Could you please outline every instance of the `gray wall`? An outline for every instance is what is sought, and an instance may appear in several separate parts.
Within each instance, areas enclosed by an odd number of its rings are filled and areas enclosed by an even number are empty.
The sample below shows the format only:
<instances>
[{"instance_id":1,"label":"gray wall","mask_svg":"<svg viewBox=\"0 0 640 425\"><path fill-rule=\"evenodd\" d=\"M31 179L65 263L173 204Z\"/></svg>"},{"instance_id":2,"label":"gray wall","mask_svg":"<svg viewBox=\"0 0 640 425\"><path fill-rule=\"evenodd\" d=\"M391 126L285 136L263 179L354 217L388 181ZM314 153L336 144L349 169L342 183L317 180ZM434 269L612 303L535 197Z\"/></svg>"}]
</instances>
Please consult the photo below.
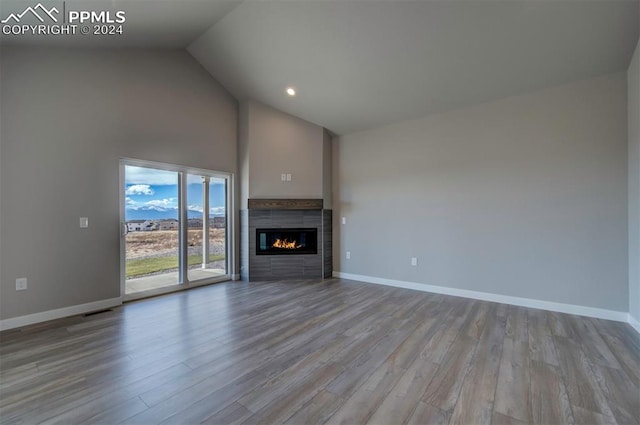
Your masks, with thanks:
<instances>
[{"instance_id":1,"label":"gray wall","mask_svg":"<svg viewBox=\"0 0 640 425\"><path fill-rule=\"evenodd\" d=\"M239 104L238 131L238 167L240 194L240 209L247 209L247 200L249 196L249 103L245 101Z\"/></svg>"},{"instance_id":2,"label":"gray wall","mask_svg":"<svg viewBox=\"0 0 640 425\"><path fill-rule=\"evenodd\" d=\"M323 205L324 209L332 209L333 198L332 193L332 138L326 129L323 133L322 162L322 167Z\"/></svg>"},{"instance_id":3,"label":"gray wall","mask_svg":"<svg viewBox=\"0 0 640 425\"><path fill-rule=\"evenodd\" d=\"M628 160L629 174L628 178L629 218L629 312L640 323L640 42L638 43L627 74L628 92Z\"/></svg>"},{"instance_id":4,"label":"gray wall","mask_svg":"<svg viewBox=\"0 0 640 425\"><path fill-rule=\"evenodd\" d=\"M334 225L334 270L355 274L622 311L628 310L627 200L627 129L626 74L618 73L411 121L342 136L333 148L337 150L334 176L340 183L334 187L334 218L347 217L347 223ZM418 256L418 267L410 266L411 256ZM344 259L346 250L351 251L351 260Z\"/></svg>"},{"instance_id":5,"label":"gray wall","mask_svg":"<svg viewBox=\"0 0 640 425\"><path fill-rule=\"evenodd\" d=\"M241 167L240 172L243 178L242 189L242 208L246 208L246 198L323 198L323 139L324 129L321 127L254 101L242 102L240 109L241 114L240 121L241 127L239 144ZM281 173L292 173L292 182L281 182Z\"/></svg>"},{"instance_id":6,"label":"gray wall","mask_svg":"<svg viewBox=\"0 0 640 425\"><path fill-rule=\"evenodd\" d=\"M109 50L19 49L4 48L1 52L1 193L1 285L0 318L5 319L119 296L119 158L126 157L236 173L237 103L185 50ZM20 292L14 291L17 277L29 278L29 290ZM89 216L90 229L79 229L79 216Z\"/></svg>"}]
</instances>

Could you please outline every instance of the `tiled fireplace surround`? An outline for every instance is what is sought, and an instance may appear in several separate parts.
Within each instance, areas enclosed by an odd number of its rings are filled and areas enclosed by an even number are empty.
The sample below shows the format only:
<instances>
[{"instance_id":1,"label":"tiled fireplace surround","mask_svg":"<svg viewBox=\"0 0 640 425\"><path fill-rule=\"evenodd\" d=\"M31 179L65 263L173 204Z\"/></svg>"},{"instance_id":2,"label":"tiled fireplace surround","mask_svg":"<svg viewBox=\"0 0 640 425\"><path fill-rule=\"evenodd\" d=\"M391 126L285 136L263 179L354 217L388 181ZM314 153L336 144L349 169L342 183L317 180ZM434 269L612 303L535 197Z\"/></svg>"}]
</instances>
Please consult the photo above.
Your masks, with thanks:
<instances>
[{"instance_id":1,"label":"tiled fireplace surround","mask_svg":"<svg viewBox=\"0 0 640 425\"><path fill-rule=\"evenodd\" d=\"M241 279L247 281L260 281L267 280L329 278L332 274L332 210L322 209L322 201L318 200L315 209L295 209L300 206L299 200L285 200L274 208L268 208L269 204L259 203L253 209L250 202L249 209L240 210L240 257ZM256 232L257 228L316 228L318 232L318 254L284 255L256 255ZM311 208L303 203L303 208Z\"/></svg>"}]
</instances>

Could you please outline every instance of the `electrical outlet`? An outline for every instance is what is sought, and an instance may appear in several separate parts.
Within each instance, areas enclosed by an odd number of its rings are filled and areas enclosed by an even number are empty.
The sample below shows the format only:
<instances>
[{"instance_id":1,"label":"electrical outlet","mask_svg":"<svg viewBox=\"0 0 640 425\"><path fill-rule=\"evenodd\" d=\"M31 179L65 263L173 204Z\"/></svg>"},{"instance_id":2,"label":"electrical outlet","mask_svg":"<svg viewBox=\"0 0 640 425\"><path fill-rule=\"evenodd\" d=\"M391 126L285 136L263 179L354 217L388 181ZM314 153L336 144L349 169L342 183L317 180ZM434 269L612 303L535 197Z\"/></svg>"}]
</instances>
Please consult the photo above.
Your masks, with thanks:
<instances>
[{"instance_id":1,"label":"electrical outlet","mask_svg":"<svg viewBox=\"0 0 640 425\"><path fill-rule=\"evenodd\" d=\"M418 262L418 261L417 257L412 257L411 260L411 265L413 266L417 266Z\"/></svg>"},{"instance_id":2,"label":"electrical outlet","mask_svg":"<svg viewBox=\"0 0 640 425\"><path fill-rule=\"evenodd\" d=\"M88 228L89 226L89 221L88 217L80 217L79 224L80 224L80 228Z\"/></svg>"},{"instance_id":3,"label":"electrical outlet","mask_svg":"<svg viewBox=\"0 0 640 425\"><path fill-rule=\"evenodd\" d=\"M16 279L16 291L26 290L27 288L27 278L20 278Z\"/></svg>"},{"instance_id":4,"label":"electrical outlet","mask_svg":"<svg viewBox=\"0 0 640 425\"><path fill-rule=\"evenodd\" d=\"M346 254L346 259L350 259L351 257L351 255L350 251L347 251Z\"/></svg>"}]
</instances>

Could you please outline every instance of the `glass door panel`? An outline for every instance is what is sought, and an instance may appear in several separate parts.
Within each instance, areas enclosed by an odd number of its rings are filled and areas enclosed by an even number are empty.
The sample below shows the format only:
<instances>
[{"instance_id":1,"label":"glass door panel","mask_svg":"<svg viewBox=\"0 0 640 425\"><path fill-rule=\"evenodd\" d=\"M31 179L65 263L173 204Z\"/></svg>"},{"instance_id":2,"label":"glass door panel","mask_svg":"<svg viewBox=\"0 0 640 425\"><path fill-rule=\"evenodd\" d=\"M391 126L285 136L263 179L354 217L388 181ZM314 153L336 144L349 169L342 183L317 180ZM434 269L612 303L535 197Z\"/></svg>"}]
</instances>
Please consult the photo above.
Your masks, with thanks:
<instances>
[{"instance_id":1,"label":"glass door panel","mask_svg":"<svg viewBox=\"0 0 640 425\"><path fill-rule=\"evenodd\" d=\"M125 165L125 221L123 225L125 229L125 295L156 290L179 284L179 173L151 168Z\"/></svg>"},{"instance_id":2,"label":"glass door panel","mask_svg":"<svg viewBox=\"0 0 640 425\"><path fill-rule=\"evenodd\" d=\"M187 234L188 254L188 278L189 282L218 277L227 275L227 241L226 237L227 209L226 201L227 189L227 179L199 174L187 174L187 204L188 230Z\"/></svg>"}]
</instances>

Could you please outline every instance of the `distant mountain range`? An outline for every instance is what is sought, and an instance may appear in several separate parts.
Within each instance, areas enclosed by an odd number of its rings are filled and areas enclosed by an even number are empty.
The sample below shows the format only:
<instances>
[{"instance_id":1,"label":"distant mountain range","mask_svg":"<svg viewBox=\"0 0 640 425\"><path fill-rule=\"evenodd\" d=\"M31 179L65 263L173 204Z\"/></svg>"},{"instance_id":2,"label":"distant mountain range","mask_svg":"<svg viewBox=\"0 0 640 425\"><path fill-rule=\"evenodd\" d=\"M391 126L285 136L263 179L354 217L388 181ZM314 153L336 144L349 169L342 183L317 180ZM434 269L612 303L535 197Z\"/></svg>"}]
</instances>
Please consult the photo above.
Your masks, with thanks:
<instances>
[{"instance_id":1,"label":"distant mountain range","mask_svg":"<svg viewBox=\"0 0 640 425\"><path fill-rule=\"evenodd\" d=\"M173 219L178 219L178 209L172 209L163 210L153 209L142 209L135 209L137 210L129 209L126 210L126 220L150 220ZM193 210L188 210L187 215L188 219L197 218L202 218L202 212ZM215 217L215 214L211 215Z\"/></svg>"}]
</instances>

